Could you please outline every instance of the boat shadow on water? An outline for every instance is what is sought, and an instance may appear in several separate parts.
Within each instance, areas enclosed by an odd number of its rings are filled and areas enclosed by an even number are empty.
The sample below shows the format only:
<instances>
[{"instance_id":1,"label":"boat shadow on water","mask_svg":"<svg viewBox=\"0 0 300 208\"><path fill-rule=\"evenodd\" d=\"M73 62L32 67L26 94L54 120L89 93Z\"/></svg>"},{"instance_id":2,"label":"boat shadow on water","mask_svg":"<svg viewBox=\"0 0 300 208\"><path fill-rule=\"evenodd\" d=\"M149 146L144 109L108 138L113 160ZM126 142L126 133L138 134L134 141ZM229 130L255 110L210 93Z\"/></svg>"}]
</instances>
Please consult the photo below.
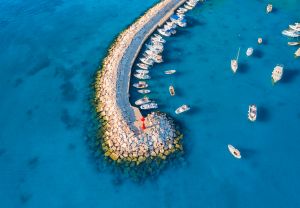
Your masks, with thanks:
<instances>
[{"instance_id":1,"label":"boat shadow on water","mask_svg":"<svg viewBox=\"0 0 300 208\"><path fill-rule=\"evenodd\" d=\"M267 108L262 106L258 108L258 121L265 122L270 120L270 114Z\"/></svg>"},{"instance_id":2,"label":"boat shadow on water","mask_svg":"<svg viewBox=\"0 0 300 208\"><path fill-rule=\"evenodd\" d=\"M238 72L243 73L241 74L247 73L248 69L249 69L249 65L246 63L241 63L240 62L239 67L238 71L239 70Z\"/></svg>"},{"instance_id":3,"label":"boat shadow on water","mask_svg":"<svg viewBox=\"0 0 300 208\"><path fill-rule=\"evenodd\" d=\"M242 158L247 159L251 158L252 157L256 154L257 154L257 151L253 149L245 148L239 148L240 153L241 151Z\"/></svg>"},{"instance_id":4,"label":"boat shadow on water","mask_svg":"<svg viewBox=\"0 0 300 208\"><path fill-rule=\"evenodd\" d=\"M253 57L258 58L262 58L264 54L261 50L257 49L258 50L254 50L253 55Z\"/></svg>"},{"instance_id":5,"label":"boat shadow on water","mask_svg":"<svg viewBox=\"0 0 300 208\"><path fill-rule=\"evenodd\" d=\"M188 17L187 19L189 24L188 25L189 28L193 28L198 26L202 26L206 24L205 23L200 21L195 18L191 17Z\"/></svg>"},{"instance_id":6,"label":"boat shadow on water","mask_svg":"<svg viewBox=\"0 0 300 208\"><path fill-rule=\"evenodd\" d=\"M300 70L294 69L286 69L284 72L281 82L284 83L290 83L294 81L292 80L295 80L298 75L299 77L300 71Z\"/></svg>"}]
</instances>

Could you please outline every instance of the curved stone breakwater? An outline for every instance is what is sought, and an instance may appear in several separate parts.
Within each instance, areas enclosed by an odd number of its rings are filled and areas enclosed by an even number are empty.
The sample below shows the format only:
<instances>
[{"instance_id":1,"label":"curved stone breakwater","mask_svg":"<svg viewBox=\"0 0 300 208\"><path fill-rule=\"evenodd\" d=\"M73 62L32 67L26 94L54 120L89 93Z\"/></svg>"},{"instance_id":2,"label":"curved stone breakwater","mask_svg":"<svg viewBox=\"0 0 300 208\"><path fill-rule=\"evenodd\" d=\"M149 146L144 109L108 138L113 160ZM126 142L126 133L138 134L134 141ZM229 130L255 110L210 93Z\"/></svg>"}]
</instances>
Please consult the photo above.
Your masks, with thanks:
<instances>
[{"instance_id":1,"label":"curved stone breakwater","mask_svg":"<svg viewBox=\"0 0 300 208\"><path fill-rule=\"evenodd\" d=\"M117 162L128 161L140 164L148 158L157 158L166 159L166 157L177 150L182 150L182 146L180 140L182 136L175 128L173 121L166 114L158 112L153 112L145 118L145 130L141 129L142 122L141 121L142 116L138 108L131 106L129 99L129 88L131 69L136 58L144 42L155 29L169 18L173 13L175 9L185 2L185 0L164 0L157 4L146 12L146 13L119 35L109 50L108 56L103 61L102 69L96 73L95 92L95 100L96 111L102 121L102 147L106 156Z\"/></svg>"}]
</instances>

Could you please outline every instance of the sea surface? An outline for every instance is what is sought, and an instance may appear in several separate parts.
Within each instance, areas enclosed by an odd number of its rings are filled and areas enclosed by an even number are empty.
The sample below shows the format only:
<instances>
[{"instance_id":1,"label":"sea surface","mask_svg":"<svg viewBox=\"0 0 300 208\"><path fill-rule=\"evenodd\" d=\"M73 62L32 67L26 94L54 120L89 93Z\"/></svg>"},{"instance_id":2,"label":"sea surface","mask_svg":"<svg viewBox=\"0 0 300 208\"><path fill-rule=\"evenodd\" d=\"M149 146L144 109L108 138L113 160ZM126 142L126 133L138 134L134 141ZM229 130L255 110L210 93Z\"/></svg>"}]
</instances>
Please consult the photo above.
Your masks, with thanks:
<instances>
[{"instance_id":1,"label":"sea surface","mask_svg":"<svg viewBox=\"0 0 300 208\"><path fill-rule=\"evenodd\" d=\"M274 12L267 15L265 11L266 0L210 0L187 14L188 27L179 30L175 36L168 38L163 54L165 62L152 68L150 81L151 97L160 105L160 110L169 114L178 122L184 135L185 158L181 165L168 168L157 178L138 183L118 176L94 157L86 142L87 132L92 116L90 98L94 75L114 37L158 0L109 0L66 1L62 0L1 0L0 9L0 208L29 207L33 208L80 207L213 207L247 208L258 207L300 207L300 87L300 59L295 59L293 53L298 48L287 46L289 39L281 35L281 31L296 21L300 22L300 8L298 0L273 0ZM271 73L276 64L283 64L285 68L283 79L273 87L271 80ZM253 103L258 106L258 120L254 124L247 120L248 105ZM239 71L234 75L230 69L230 60L236 56L239 47L241 47ZM240 148L242 160L234 159L227 149L227 143ZM182 104L190 104L191 110L185 114L175 115L174 110ZM175 86L176 96L171 98L167 89L170 84ZM254 47L253 57L246 57L245 52L248 47ZM177 73L170 76L164 75L163 70L176 69ZM131 101L137 100L141 96L131 89ZM257 37L262 37L265 44L257 45Z\"/></svg>"}]
</instances>

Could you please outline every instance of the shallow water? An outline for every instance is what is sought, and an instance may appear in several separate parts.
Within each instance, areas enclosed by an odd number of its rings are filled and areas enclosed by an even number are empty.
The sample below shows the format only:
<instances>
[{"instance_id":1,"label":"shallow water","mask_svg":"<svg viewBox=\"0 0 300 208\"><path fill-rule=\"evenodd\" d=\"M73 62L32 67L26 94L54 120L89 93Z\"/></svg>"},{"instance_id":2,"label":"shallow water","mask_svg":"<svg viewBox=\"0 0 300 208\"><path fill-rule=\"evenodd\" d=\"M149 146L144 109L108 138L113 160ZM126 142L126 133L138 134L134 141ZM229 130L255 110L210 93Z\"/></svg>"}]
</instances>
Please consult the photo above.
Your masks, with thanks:
<instances>
[{"instance_id":1,"label":"shallow water","mask_svg":"<svg viewBox=\"0 0 300 208\"><path fill-rule=\"evenodd\" d=\"M242 5L236 0L209 1L188 13L188 27L180 30L178 34L168 39L164 53L165 63L155 66L151 72L153 78L150 82L151 97L158 102L161 111L169 113L180 123L185 137L185 162L179 167L170 167L154 180L148 180L142 185L120 178L99 162L97 164L86 143L86 129L91 118L89 98L91 84L100 59L104 57L107 48L116 35L156 1L84 1L30 1L21 2L11 1L2 2L0 6L1 67L0 76L1 99L0 108L0 203L1 207L138 207L243 207L299 207L300 168L298 160L299 156L300 92L300 61L293 58L294 48L286 46L288 39L280 35L288 24L299 20L300 11L296 0L284 1L273 1L276 12L265 15L266 1L243 1ZM274 66L279 63L285 65L285 73L282 81L272 87L270 76ZM230 69L230 59L236 56L237 48L241 46L240 69L234 76ZM247 119L248 106L255 102L259 109L257 122L251 124ZM228 142L238 147L243 155L243 160L235 160L227 151ZM184 102L192 107L190 112L176 116L174 110ZM178 71L174 76L165 76L162 71L173 68ZM245 57L245 51L250 46L254 47L254 57ZM170 97L168 90L170 84L175 85L176 97ZM258 36L263 37L265 44L257 45ZM137 94L132 91L131 98L137 100Z\"/></svg>"}]
</instances>

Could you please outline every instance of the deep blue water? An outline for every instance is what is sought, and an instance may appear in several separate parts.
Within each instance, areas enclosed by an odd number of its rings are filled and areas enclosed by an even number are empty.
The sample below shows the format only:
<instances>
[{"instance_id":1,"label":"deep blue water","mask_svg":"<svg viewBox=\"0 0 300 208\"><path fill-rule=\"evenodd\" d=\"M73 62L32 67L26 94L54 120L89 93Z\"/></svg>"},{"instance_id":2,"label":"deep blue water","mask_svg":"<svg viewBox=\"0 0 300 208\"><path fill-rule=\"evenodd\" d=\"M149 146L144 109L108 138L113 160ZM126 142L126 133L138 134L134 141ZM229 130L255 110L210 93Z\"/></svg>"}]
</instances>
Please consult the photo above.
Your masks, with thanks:
<instances>
[{"instance_id":1,"label":"deep blue water","mask_svg":"<svg viewBox=\"0 0 300 208\"><path fill-rule=\"evenodd\" d=\"M290 23L300 20L300 9L298 0L272 1L276 10L269 15L265 14L266 1L239 1L235 0L209 1L187 14L189 27L180 30L177 35L168 39L164 53L165 63L155 66L151 72L150 89L154 92L150 95L160 106L160 110L169 113L180 123L184 134L185 162L179 167L170 167L156 179L138 185L130 180L120 180L104 166L96 162L86 143L86 130L91 118L89 97L94 74L109 45L116 35L157 0L94 1L33 0L29 1L1 1L0 8L0 67L0 90L0 207L194 207L300 207L300 162L300 124L300 60L294 59L293 54L296 49L286 45L287 39L280 34ZM275 64L285 64L284 79L272 87L270 76ZM256 103L259 109L258 122L250 123L247 119L247 110L250 103ZM230 59L236 55L238 47L241 47L240 69L234 76L230 69ZM238 147L243 155L243 160L235 160L227 151L228 142ZM176 116L173 111L184 102L192 107L190 112ZM175 86L176 97L169 97L168 87L171 83ZM163 71L172 68L178 70L174 76L164 76ZM246 48L252 46L255 51L253 57L245 57ZM257 45L258 36L263 37L265 44ZM132 90L132 100L139 96Z\"/></svg>"}]
</instances>

